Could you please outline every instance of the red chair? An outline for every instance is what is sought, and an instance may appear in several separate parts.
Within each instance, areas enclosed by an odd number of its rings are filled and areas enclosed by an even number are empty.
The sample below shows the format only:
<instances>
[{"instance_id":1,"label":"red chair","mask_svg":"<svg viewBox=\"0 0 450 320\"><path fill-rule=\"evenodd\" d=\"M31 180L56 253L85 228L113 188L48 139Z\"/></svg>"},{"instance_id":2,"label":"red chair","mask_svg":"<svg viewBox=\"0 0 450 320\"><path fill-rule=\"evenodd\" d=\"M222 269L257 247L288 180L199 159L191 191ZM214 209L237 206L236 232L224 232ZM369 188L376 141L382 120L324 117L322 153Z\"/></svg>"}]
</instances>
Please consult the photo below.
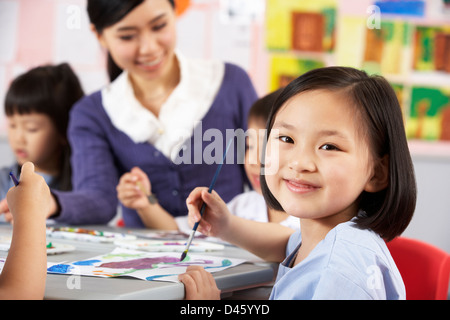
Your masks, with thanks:
<instances>
[{"instance_id":1,"label":"red chair","mask_svg":"<svg viewBox=\"0 0 450 320\"><path fill-rule=\"evenodd\" d=\"M450 255L444 251L427 243L418 240L401 237L398 237L387 243L387 245L404 281L406 292L406 300L447 300L450 276Z\"/></svg>"}]
</instances>

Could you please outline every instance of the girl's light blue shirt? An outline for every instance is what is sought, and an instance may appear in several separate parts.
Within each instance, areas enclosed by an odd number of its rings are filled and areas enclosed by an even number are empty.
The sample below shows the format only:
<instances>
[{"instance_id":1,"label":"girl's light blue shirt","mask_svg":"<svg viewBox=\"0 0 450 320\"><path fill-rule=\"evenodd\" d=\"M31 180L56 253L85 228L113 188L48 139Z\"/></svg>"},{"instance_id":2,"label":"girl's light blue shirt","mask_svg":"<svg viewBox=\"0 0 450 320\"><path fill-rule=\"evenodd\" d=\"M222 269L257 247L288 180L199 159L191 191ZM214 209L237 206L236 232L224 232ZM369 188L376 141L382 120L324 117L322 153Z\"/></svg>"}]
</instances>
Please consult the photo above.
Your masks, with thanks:
<instances>
[{"instance_id":1,"label":"girl's light blue shirt","mask_svg":"<svg viewBox=\"0 0 450 320\"><path fill-rule=\"evenodd\" d=\"M324 239L311 252L308 257L295 266L291 268L301 243L301 234L299 230L290 237L287 247L287 258L280 264L276 281L269 299L293 300L298 299L355 299L359 300L366 299L405 299L406 295L403 280L383 239L371 230L360 229L352 220L338 225L330 231Z\"/></svg>"}]
</instances>

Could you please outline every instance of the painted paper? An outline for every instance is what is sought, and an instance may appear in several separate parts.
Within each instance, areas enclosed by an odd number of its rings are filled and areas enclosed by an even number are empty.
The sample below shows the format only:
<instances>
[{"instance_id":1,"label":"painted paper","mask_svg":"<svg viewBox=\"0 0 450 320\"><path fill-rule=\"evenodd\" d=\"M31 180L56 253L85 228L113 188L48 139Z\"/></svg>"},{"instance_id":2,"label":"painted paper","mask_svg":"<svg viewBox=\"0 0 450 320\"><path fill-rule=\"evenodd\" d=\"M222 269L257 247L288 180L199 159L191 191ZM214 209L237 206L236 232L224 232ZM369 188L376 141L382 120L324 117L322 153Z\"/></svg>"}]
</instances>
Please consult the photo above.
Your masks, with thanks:
<instances>
[{"instance_id":1,"label":"painted paper","mask_svg":"<svg viewBox=\"0 0 450 320\"><path fill-rule=\"evenodd\" d=\"M226 258L214 256L209 256L193 254L189 253L184 261L180 262L180 254L171 252L146 252L131 250L120 248L116 248L111 253L94 257L89 259L60 264L52 264L48 266L48 273L103 277L122 277L126 276L148 281L156 280L161 281L178 282L178 275L184 273L189 265L199 265L204 267L208 272L215 272L224 270L230 267L236 266L246 261L242 259Z\"/></svg>"},{"instance_id":2,"label":"painted paper","mask_svg":"<svg viewBox=\"0 0 450 320\"><path fill-rule=\"evenodd\" d=\"M135 240L118 240L114 242L115 245L122 248L144 251L155 252L183 252L186 248L186 241L172 240L154 240L139 239ZM216 251L224 249L224 245L220 244L212 243L204 241L193 241L189 249L192 252L197 252Z\"/></svg>"}]
</instances>

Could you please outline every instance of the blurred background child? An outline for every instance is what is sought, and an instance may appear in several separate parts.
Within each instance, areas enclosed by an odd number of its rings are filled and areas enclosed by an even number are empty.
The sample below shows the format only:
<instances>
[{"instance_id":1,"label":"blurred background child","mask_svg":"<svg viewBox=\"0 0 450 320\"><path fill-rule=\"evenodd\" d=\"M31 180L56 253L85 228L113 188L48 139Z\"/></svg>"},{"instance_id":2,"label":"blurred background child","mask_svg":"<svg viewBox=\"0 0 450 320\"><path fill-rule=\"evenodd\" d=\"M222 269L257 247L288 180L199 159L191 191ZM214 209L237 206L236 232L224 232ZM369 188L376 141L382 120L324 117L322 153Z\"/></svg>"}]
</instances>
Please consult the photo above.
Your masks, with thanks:
<instances>
[{"instance_id":1,"label":"blurred background child","mask_svg":"<svg viewBox=\"0 0 450 320\"><path fill-rule=\"evenodd\" d=\"M43 176L50 188L66 191L71 189L70 147L66 135L69 116L69 111L74 103L84 95L79 80L67 62L56 66L39 66L17 77L11 84L5 99L5 113L8 123L8 140L16 160L11 166L0 169L0 200L0 213L8 212L5 196L9 188L13 186L8 174L12 172L17 175L20 171L20 167L28 160L34 163L36 172ZM7 214L5 219L9 220L11 216Z\"/></svg>"},{"instance_id":2,"label":"blurred background child","mask_svg":"<svg viewBox=\"0 0 450 320\"><path fill-rule=\"evenodd\" d=\"M293 229L299 229L299 219L282 211L278 211L268 207L262 195L260 182L261 160L261 152L263 147L266 125L273 104L282 89L279 89L257 100L252 106L249 112L248 119L248 135L246 143L246 147L244 167L252 188L252 190L243 193L233 198L227 205L232 214L247 219L262 222L274 222Z\"/></svg>"},{"instance_id":3,"label":"blurred background child","mask_svg":"<svg viewBox=\"0 0 450 320\"><path fill-rule=\"evenodd\" d=\"M247 177L250 182L252 190L242 193L233 198L228 204L228 208L232 214L248 220L252 220L262 222L274 222L296 230L299 229L299 219L284 212L268 208L261 192L261 186L259 181L261 166L260 156L262 148L267 119L269 118L271 108L281 89L279 89L257 100L252 106L248 115L248 136L246 141L246 145L244 166ZM136 167L122 176L117 187L117 196L124 206L136 210L147 228L171 230L178 229L183 232L189 233L191 229L185 216L173 218L157 203L150 203L147 198L151 191L151 184L146 174L140 169Z\"/></svg>"},{"instance_id":4,"label":"blurred background child","mask_svg":"<svg viewBox=\"0 0 450 320\"><path fill-rule=\"evenodd\" d=\"M257 100L252 106L248 115L248 136L246 142L246 146L244 168L252 189L248 191L235 196L228 204L229 209L232 214L246 219L262 222L274 222L296 230L299 229L299 219L284 212L268 208L262 195L260 183L260 173L261 167L260 156L262 148L266 125L273 103L282 89L279 89ZM174 218L156 202L152 203L148 201L148 195L151 194L151 184L146 174L140 168L136 167L122 176L116 189L119 199L124 206L136 210L147 228L171 230L178 229L184 232L189 233L191 229L187 221L187 216L178 217Z\"/></svg>"}]
</instances>

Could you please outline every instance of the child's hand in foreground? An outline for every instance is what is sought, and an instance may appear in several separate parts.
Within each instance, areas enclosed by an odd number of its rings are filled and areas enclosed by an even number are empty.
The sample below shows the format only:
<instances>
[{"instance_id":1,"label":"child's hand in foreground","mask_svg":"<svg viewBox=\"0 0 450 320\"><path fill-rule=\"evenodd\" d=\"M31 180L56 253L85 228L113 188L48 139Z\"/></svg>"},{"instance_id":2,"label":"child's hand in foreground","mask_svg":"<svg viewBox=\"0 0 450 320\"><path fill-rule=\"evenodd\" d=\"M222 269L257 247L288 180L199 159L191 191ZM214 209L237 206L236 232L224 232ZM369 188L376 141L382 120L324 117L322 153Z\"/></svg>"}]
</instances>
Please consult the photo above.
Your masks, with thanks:
<instances>
[{"instance_id":1,"label":"child's hand in foreground","mask_svg":"<svg viewBox=\"0 0 450 320\"><path fill-rule=\"evenodd\" d=\"M7 194L7 203L10 211L15 221L20 218L31 220L39 218L42 220L46 220L46 214L50 209L50 202L51 196L49 187L42 176L34 172L34 164L30 162L23 163L21 170L19 186L10 188ZM35 216L31 216L30 210Z\"/></svg>"},{"instance_id":2,"label":"child's hand in foreground","mask_svg":"<svg viewBox=\"0 0 450 320\"><path fill-rule=\"evenodd\" d=\"M179 274L178 279L185 285L185 300L220 300L220 291L217 287L216 283L211 273L205 271L203 267L197 266L188 266L185 274Z\"/></svg>"}]
</instances>

